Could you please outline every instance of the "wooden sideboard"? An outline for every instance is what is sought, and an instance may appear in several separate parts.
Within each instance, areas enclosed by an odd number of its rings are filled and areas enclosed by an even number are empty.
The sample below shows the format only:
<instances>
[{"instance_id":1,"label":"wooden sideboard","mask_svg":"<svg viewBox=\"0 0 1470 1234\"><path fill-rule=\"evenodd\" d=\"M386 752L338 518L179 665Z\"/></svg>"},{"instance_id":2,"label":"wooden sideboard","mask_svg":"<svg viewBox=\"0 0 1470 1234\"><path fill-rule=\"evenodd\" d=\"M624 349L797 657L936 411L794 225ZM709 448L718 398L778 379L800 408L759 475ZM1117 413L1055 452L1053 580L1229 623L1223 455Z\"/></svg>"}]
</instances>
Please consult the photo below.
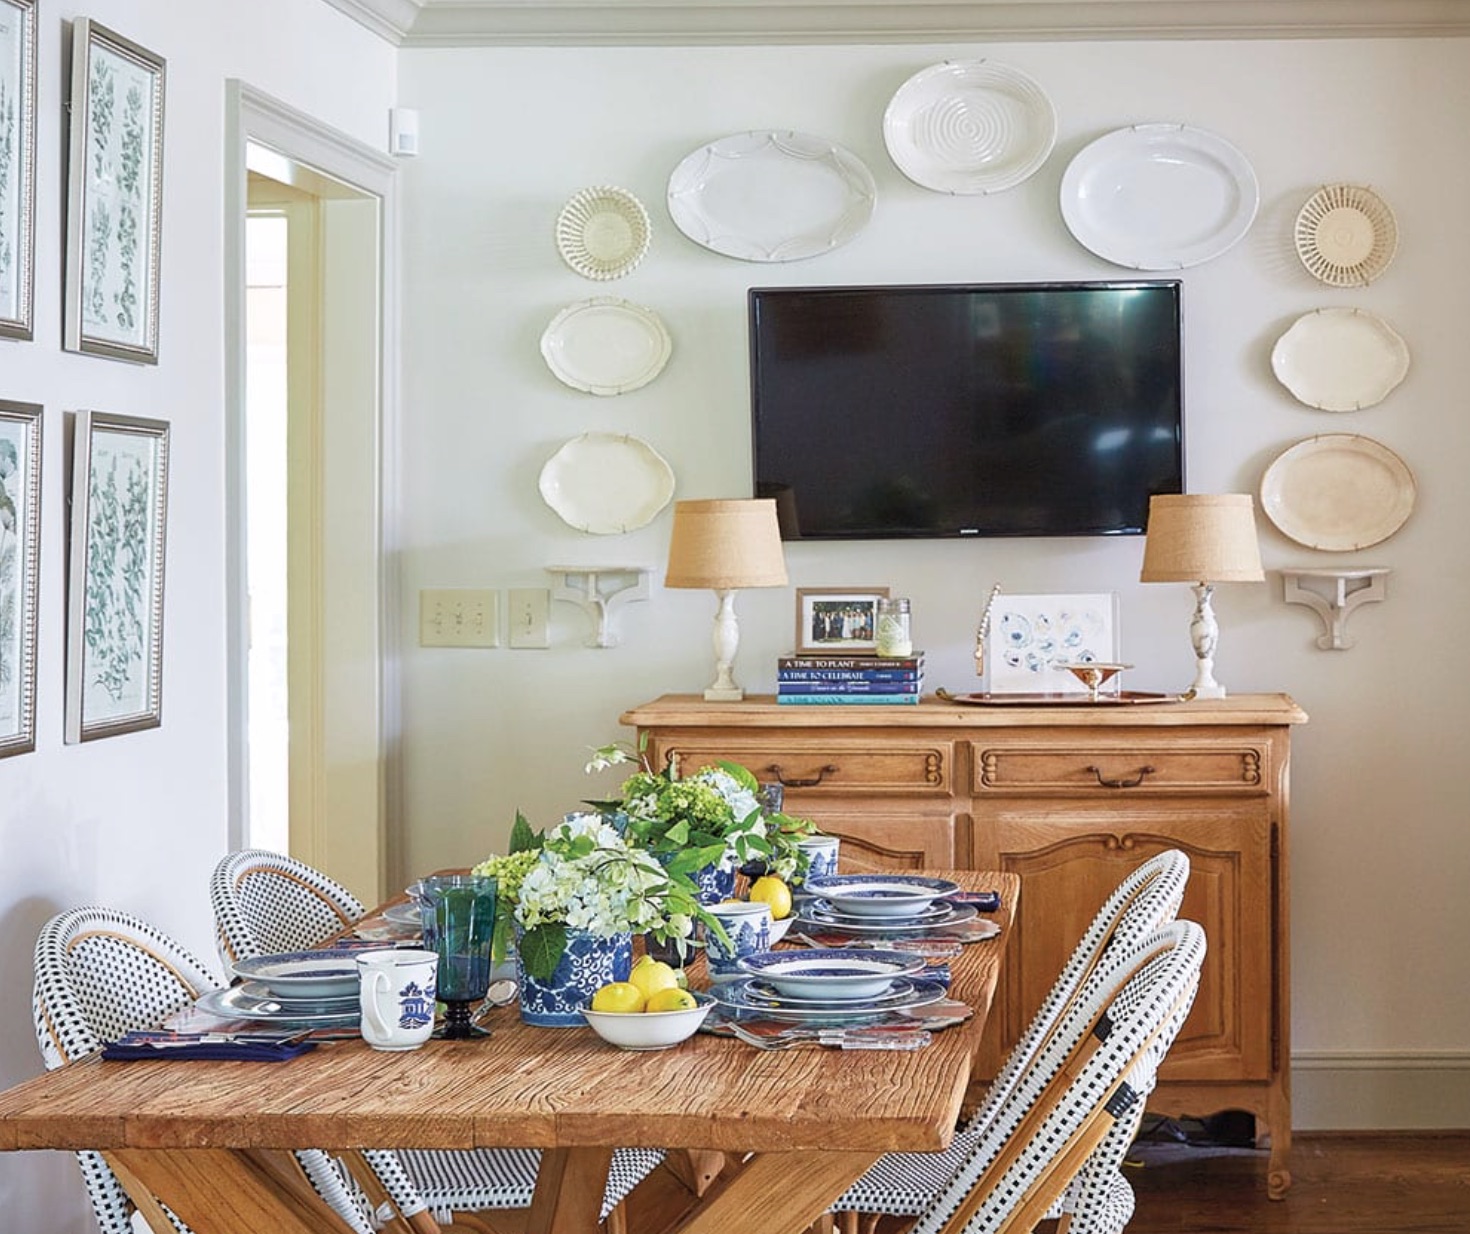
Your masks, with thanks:
<instances>
[{"instance_id":1,"label":"wooden sideboard","mask_svg":"<svg viewBox=\"0 0 1470 1234\"><path fill-rule=\"evenodd\" d=\"M965 705L927 697L917 706L781 706L770 696L752 696L739 703L711 703L698 696L668 695L628 711L620 719L646 738L650 761L690 771L722 759L741 763L763 781L783 783L787 810L843 838L843 870L918 867L1006 870L1021 875L1025 892L979 1067L991 1076L1047 992L1102 901L1136 864L1167 847L1189 855L1193 869L1181 915L1204 925L1210 948L1195 1006L1164 1068L1149 1107L1162 1114L1199 1116L1230 1109L1249 1111L1271 1144L1268 1189L1278 1198L1290 1184L1288 793L1290 729L1308 718L1290 697L1273 693L1207 701L1088 705Z\"/></svg>"}]
</instances>

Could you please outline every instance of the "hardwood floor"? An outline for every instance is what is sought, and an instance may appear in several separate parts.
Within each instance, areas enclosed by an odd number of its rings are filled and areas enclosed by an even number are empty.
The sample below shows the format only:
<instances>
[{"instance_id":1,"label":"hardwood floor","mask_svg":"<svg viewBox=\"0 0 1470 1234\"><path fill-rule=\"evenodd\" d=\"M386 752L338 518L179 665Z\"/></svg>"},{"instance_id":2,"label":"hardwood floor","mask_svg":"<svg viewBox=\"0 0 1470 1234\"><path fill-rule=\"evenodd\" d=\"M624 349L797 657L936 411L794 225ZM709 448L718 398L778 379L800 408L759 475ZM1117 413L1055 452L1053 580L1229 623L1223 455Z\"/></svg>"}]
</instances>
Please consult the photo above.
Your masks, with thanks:
<instances>
[{"instance_id":1,"label":"hardwood floor","mask_svg":"<svg viewBox=\"0 0 1470 1234\"><path fill-rule=\"evenodd\" d=\"M1126 1172L1138 1199L1129 1234L1470 1234L1470 1131L1451 1133L1377 1134L1297 1133L1291 1151L1292 1189L1283 1201L1268 1201L1265 1191L1266 1153L1255 1149L1200 1147L1153 1142L1137 1145ZM657 1171L628 1200L628 1234L661 1232L687 1200L688 1192L667 1171ZM1051 1223L1038 1227L1045 1234Z\"/></svg>"}]
</instances>

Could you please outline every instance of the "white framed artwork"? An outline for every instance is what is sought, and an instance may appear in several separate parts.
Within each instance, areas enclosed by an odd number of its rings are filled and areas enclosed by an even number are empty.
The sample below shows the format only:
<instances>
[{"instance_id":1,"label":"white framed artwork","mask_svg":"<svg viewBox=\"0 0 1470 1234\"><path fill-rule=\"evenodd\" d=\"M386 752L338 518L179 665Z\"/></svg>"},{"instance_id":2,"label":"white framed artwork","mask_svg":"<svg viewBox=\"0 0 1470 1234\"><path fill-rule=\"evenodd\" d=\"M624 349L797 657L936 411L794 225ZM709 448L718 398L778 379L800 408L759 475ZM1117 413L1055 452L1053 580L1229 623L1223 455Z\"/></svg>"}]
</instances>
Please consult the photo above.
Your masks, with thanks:
<instances>
[{"instance_id":1,"label":"white framed artwork","mask_svg":"<svg viewBox=\"0 0 1470 1234\"><path fill-rule=\"evenodd\" d=\"M37 66L35 0L0 0L0 338L33 339Z\"/></svg>"},{"instance_id":2,"label":"white framed artwork","mask_svg":"<svg viewBox=\"0 0 1470 1234\"><path fill-rule=\"evenodd\" d=\"M1088 687L1063 666L1070 663L1117 663L1118 654L1118 597L1115 592L1086 594L998 594L991 613L987 665L989 693L1089 694Z\"/></svg>"}]
</instances>

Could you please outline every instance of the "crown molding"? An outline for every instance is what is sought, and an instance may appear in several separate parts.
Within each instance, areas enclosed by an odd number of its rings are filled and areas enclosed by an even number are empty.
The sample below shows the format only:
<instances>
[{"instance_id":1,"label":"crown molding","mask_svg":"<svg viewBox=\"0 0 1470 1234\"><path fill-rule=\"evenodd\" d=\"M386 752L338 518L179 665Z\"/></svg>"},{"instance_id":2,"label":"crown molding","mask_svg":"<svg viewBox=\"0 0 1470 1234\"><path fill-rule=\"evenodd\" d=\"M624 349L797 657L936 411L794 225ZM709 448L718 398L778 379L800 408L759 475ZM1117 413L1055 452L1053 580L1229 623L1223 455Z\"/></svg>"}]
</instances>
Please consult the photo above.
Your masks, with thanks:
<instances>
[{"instance_id":1,"label":"crown molding","mask_svg":"<svg viewBox=\"0 0 1470 1234\"><path fill-rule=\"evenodd\" d=\"M1146 39L1256 39L1368 37L1441 37L1470 35L1470 4L1463 0L805 0L796 4L786 0L324 0L394 44L407 47L817 44Z\"/></svg>"}]
</instances>

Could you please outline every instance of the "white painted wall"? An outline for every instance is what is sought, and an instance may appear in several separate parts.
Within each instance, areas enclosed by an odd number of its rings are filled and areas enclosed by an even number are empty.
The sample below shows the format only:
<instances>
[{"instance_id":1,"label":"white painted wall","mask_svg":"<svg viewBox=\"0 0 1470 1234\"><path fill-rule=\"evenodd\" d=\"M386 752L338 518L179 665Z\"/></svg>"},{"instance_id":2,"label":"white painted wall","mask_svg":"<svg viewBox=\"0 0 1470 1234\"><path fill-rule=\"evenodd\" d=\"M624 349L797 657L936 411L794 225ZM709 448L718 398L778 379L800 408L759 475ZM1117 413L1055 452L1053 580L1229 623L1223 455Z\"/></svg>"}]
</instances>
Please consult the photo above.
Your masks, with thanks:
<instances>
[{"instance_id":1,"label":"white painted wall","mask_svg":"<svg viewBox=\"0 0 1470 1234\"><path fill-rule=\"evenodd\" d=\"M400 56L401 103L421 110L423 155L406 169L403 626L416 629L419 587L545 587L545 565L581 562L663 564L670 516L626 537L590 538L565 527L537 496L537 471L562 441L589 428L639 434L671 460L683 498L749 494L745 292L749 285L1067 279L1126 276L1073 242L1056 208L1062 170L1087 141L1130 122L1179 121L1218 131L1247 153L1262 182L1260 217L1246 241L1218 260L1186 271L1188 480L1192 491L1254 491L1267 464L1292 441L1323 431L1362 431L1400 452L1419 477L1420 505L1405 529L1381 547L1341 556L1305 550L1261 523L1266 566L1356 564L1392 567L1388 600L1354 615L1355 650L1319 652L1317 617L1281 601L1281 581L1220 587L1220 679L1235 692L1290 691L1313 716L1296 734L1292 871L1298 1126L1470 1125L1470 983L1458 940L1470 934L1466 784L1456 754L1470 711L1455 676L1470 585L1462 536L1470 520L1467 320L1470 316L1470 152L1470 42L1385 40L799 48L412 50ZM589 623L579 608L556 603L549 651L405 649L403 755L409 872L469 862L501 845L518 806L542 825L607 785L582 775L587 748L619 736L618 713L655 695L707 685L712 595L662 590L660 569L651 602L623 610L618 650L584 649ZM885 584L913 599L916 642L929 650L929 684L972 690L971 638L978 609L993 580L1012 591L1119 591L1130 687L1181 690L1192 678L1187 587L1138 585L1138 539L794 545L787 552L792 586ZM728 133L767 126L823 134L862 156L878 180L880 203L870 227L848 247L787 266L746 264L706 252L677 233L662 203L668 173L688 151ZM1061 131L1054 155L1029 183L990 198L948 198L912 186L885 156L880 121L888 98L913 71L942 59L985 55L1028 70L1056 101ZM1270 345L1301 312L1328 305L1360 306L1384 316L1409 340L1414 364L1408 379L1380 408L1339 416L1298 405L1269 371ZM564 304L605 293L656 309L674 335L673 361L653 385L611 400L578 393L556 382L537 354L540 332ZM1311 191L1334 180L1371 183L1397 211L1403 243L1391 270L1371 288L1341 292L1313 281L1291 251L1291 221ZM574 190L605 182L631 189L651 208L656 236L648 259L624 280L596 285L567 270L552 245L553 219ZM749 690L774 689L774 657L792 643L791 588L740 595L743 638L737 673Z\"/></svg>"},{"instance_id":2,"label":"white painted wall","mask_svg":"<svg viewBox=\"0 0 1470 1234\"><path fill-rule=\"evenodd\" d=\"M0 390L4 397L45 404L37 751L0 762L0 972L8 996L0 1006L0 1087L42 1070L28 1010L32 946L42 922L62 908L97 902L145 915L211 962L214 958L206 880L226 846L224 519L222 160L226 78L239 78L382 150L397 77L393 49L324 5L275 0L239 4L216 0L94 0L84 6L54 0L40 5L36 337L32 343L0 342ZM80 407L169 419L172 425L164 657L163 727L76 747L63 745L67 415ZM64 72L73 16L88 15L167 59L160 364L149 369L60 351L61 279L64 229ZM0 1156L0 1200L8 1227L44 1234L78 1234L95 1228L74 1162L65 1154L4 1154Z\"/></svg>"}]
</instances>

